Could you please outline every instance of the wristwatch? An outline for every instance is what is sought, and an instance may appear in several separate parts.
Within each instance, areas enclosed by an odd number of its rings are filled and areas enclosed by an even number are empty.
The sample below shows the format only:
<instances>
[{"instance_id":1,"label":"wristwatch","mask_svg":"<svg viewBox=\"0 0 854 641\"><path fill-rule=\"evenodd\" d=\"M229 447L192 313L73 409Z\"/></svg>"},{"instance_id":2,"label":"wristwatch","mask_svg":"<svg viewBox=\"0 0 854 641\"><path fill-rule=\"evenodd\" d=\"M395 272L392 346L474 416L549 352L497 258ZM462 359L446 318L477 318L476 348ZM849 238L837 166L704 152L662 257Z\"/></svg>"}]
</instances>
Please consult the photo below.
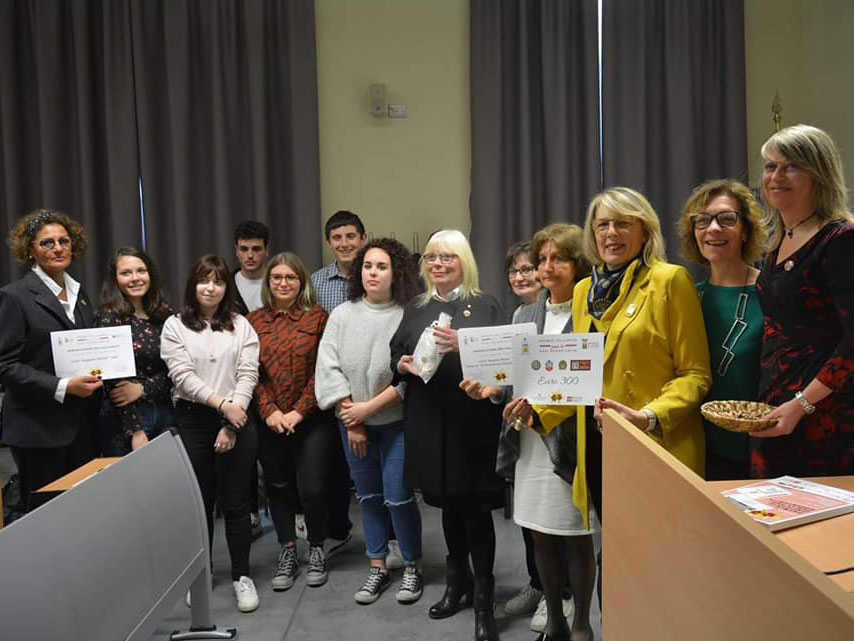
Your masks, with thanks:
<instances>
[{"instance_id":1,"label":"wristwatch","mask_svg":"<svg viewBox=\"0 0 854 641\"><path fill-rule=\"evenodd\" d=\"M648 425L644 431L648 433L654 433L656 429L658 421L656 415L652 409L646 408L642 408L641 411L647 416L648 420Z\"/></svg>"},{"instance_id":2,"label":"wristwatch","mask_svg":"<svg viewBox=\"0 0 854 641\"><path fill-rule=\"evenodd\" d=\"M809 415L815 412L816 407L807 400L802 390L795 393L795 398L799 401L804 411L805 415Z\"/></svg>"}]
</instances>

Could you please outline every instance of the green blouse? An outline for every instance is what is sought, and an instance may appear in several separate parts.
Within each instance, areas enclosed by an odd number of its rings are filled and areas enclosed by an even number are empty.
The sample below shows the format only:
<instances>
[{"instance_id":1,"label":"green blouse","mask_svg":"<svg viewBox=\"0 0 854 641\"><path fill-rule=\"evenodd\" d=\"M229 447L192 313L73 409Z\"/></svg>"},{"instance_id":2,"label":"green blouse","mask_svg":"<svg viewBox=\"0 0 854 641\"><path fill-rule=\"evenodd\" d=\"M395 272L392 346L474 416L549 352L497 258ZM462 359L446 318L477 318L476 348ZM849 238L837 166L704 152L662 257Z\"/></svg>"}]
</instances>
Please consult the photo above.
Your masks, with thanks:
<instances>
[{"instance_id":1,"label":"green blouse","mask_svg":"<svg viewBox=\"0 0 854 641\"><path fill-rule=\"evenodd\" d=\"M697 284L708 337L713 384L705 400L756 400L759 380L759 361L762 347L763 315L757 298L755 285L741 286L716 286L703 281ZM737 461L749 460L749 436L724 430L704 420L708 449L718 455Z\"/></svg>"}]
</instances>

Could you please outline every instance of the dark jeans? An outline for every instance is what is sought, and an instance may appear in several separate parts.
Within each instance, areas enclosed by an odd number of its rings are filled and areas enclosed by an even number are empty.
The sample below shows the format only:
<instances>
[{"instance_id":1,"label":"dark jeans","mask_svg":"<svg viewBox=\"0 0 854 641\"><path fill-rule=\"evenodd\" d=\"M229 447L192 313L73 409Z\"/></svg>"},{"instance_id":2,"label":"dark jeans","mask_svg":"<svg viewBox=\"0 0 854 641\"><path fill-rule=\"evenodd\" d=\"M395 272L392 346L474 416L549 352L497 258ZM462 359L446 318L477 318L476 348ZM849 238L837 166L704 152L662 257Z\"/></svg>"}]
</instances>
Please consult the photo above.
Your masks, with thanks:
<instances>
[{"instance_id":1,"label":"dark jeans","mask_svg":"<svg viewBox=\"0 0 854 641\"><path fill-rule=\"evenodd\" d=\"M34 448L11 446L11 452L18 471L21 497L20 509L24 512L28 512L47 502L55 494L33 494L40 488L65 475L91 460L97 455L92 430L88 427L81 427L74 441L66 446L47 448Z\"/></svg>"},{"instance_id":2,"label":"dark jeans","mask_svg":"<svg viewBox=\"0 0 854 641\"><path fill-rule=\"evenodd\" d=\"M101 405L99 419L99 442L100 450L103 456L123 456L131 451L131 438L125 434L120 414L108 398L103 398ZM133 404L134 409L139 417L141 426L149 440L153 439L172 426L172 407L171 403L149 401L141 398Z\"/></svg>"},{"instance_id":3,"label":"dark jeans","mask_svg":"<svg viewBox=\"0 0 854 641\"><path fill-rule=\"evenodd\" d=\"M256 428L251 422L238 432L234 448L223 454L215 454L214 443L222 424L219 414L213 409L203 405L180 400L176 404L174 415L175 424L192 464L204 501L209 538L213 536L213 513L215 501L222 508L225 525L225 533L232 566L232 580L238 580L240 576L249 576L249 554L251 538L249 495L248 481L256 455L258 444Z\"/></svg>"},{"instance_id":4,"label":"dark jeans","mask_svg":"<svg viewBox=\"0 0 854 641\"><path fill-rule=\"evenodd\" d=\"M283 544L295 542L296 538L294 518L297 512L304 512L308 537L311 545L322 545L327 537L329 516L328 491L327 480L330 455L335 445L340 446L336 428L326 413L314 413L298 424L294 435L276 434L265 425L259 427L259 456L262 465L269 506L279 543Z\"/></svg>"}]
</instances>

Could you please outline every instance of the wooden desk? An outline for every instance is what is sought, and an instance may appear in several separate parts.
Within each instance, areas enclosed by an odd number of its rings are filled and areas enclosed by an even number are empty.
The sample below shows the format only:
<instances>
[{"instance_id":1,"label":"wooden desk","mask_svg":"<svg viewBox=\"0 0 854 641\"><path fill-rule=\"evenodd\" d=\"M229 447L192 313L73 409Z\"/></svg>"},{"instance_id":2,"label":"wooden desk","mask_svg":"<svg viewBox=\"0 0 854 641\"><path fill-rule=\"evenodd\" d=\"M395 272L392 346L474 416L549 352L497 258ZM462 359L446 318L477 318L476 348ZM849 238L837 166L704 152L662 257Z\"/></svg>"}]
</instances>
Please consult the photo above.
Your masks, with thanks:
<instances>
[{"instance_id":1,"label":"wooden desk","mask_svg":"<svg viewBox=\"0 0 854 641\"><path fill-rule=\"evenodd\" d=\"M775 532L775 536L807 560L821 572L825 572L854 566L854 512L844 515ZM816 477L809 480L854 492L854 476L842 476L840 477ZM828 577L849 593L854 593L854 571L843 574L833 575ZM708 484L721 492L757 481L755 480L725 481L711 482Z\"/></svg>"},{"instance_id":2,"label":"wooden desk","mask_svg":"<svg viewBox=\"0 0 854 641\"><path fill-rule=\"evenodd\" d=\"M122 459L119 457L107 457L93 459L80 467L60 478L38 489L37 492L62 492L67 490L117 461Z\"/></svg>"}]
</instances>

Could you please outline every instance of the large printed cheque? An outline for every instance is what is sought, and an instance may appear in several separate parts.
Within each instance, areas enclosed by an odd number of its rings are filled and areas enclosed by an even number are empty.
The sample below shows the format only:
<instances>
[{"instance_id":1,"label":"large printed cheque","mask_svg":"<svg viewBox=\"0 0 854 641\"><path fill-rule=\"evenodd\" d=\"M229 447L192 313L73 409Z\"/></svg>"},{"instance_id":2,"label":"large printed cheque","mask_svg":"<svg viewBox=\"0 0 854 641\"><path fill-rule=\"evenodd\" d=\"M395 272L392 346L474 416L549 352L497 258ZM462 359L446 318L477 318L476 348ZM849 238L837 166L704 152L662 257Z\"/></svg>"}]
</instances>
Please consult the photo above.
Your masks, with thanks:
<instances>
[{"instance_id":1,"label":"large printed cheque","mask_svg":"<svg viewBox=\"0 0 854 641\"><path fill-rule=\"evenodd\" d=\"M604 349L605 335L601 333L581 334L570 334L519 336L514 339L513 353L514 371L514 397L524 396L532 405L591 405L602 395Z\"/></svg>"},{"instance_id":2,"label":"large printed cheque","mask_svg":"<svg viewBox=\"0 0 854 641\"><path fill-rule=\"evenodd\" d=\"M136 376L131 330L130 325L51 332L51 343L56 377L67 378L83 375L93 375L106 379L127 378Z\"/></svg>"},{"instance_id":3,"label":"large printed cheque","mask_svg":"<svg viewBox=\"0 0 854 641\"><path fill-rule=\"evenodd\" d=\"M463 377L470 380L476 380L485 385L513 385L513 340L516 336L535 335L537 330L534 322L500 326L472 328L462 328L458 330L458 341Z\"/></svg>"}]
</instances>

